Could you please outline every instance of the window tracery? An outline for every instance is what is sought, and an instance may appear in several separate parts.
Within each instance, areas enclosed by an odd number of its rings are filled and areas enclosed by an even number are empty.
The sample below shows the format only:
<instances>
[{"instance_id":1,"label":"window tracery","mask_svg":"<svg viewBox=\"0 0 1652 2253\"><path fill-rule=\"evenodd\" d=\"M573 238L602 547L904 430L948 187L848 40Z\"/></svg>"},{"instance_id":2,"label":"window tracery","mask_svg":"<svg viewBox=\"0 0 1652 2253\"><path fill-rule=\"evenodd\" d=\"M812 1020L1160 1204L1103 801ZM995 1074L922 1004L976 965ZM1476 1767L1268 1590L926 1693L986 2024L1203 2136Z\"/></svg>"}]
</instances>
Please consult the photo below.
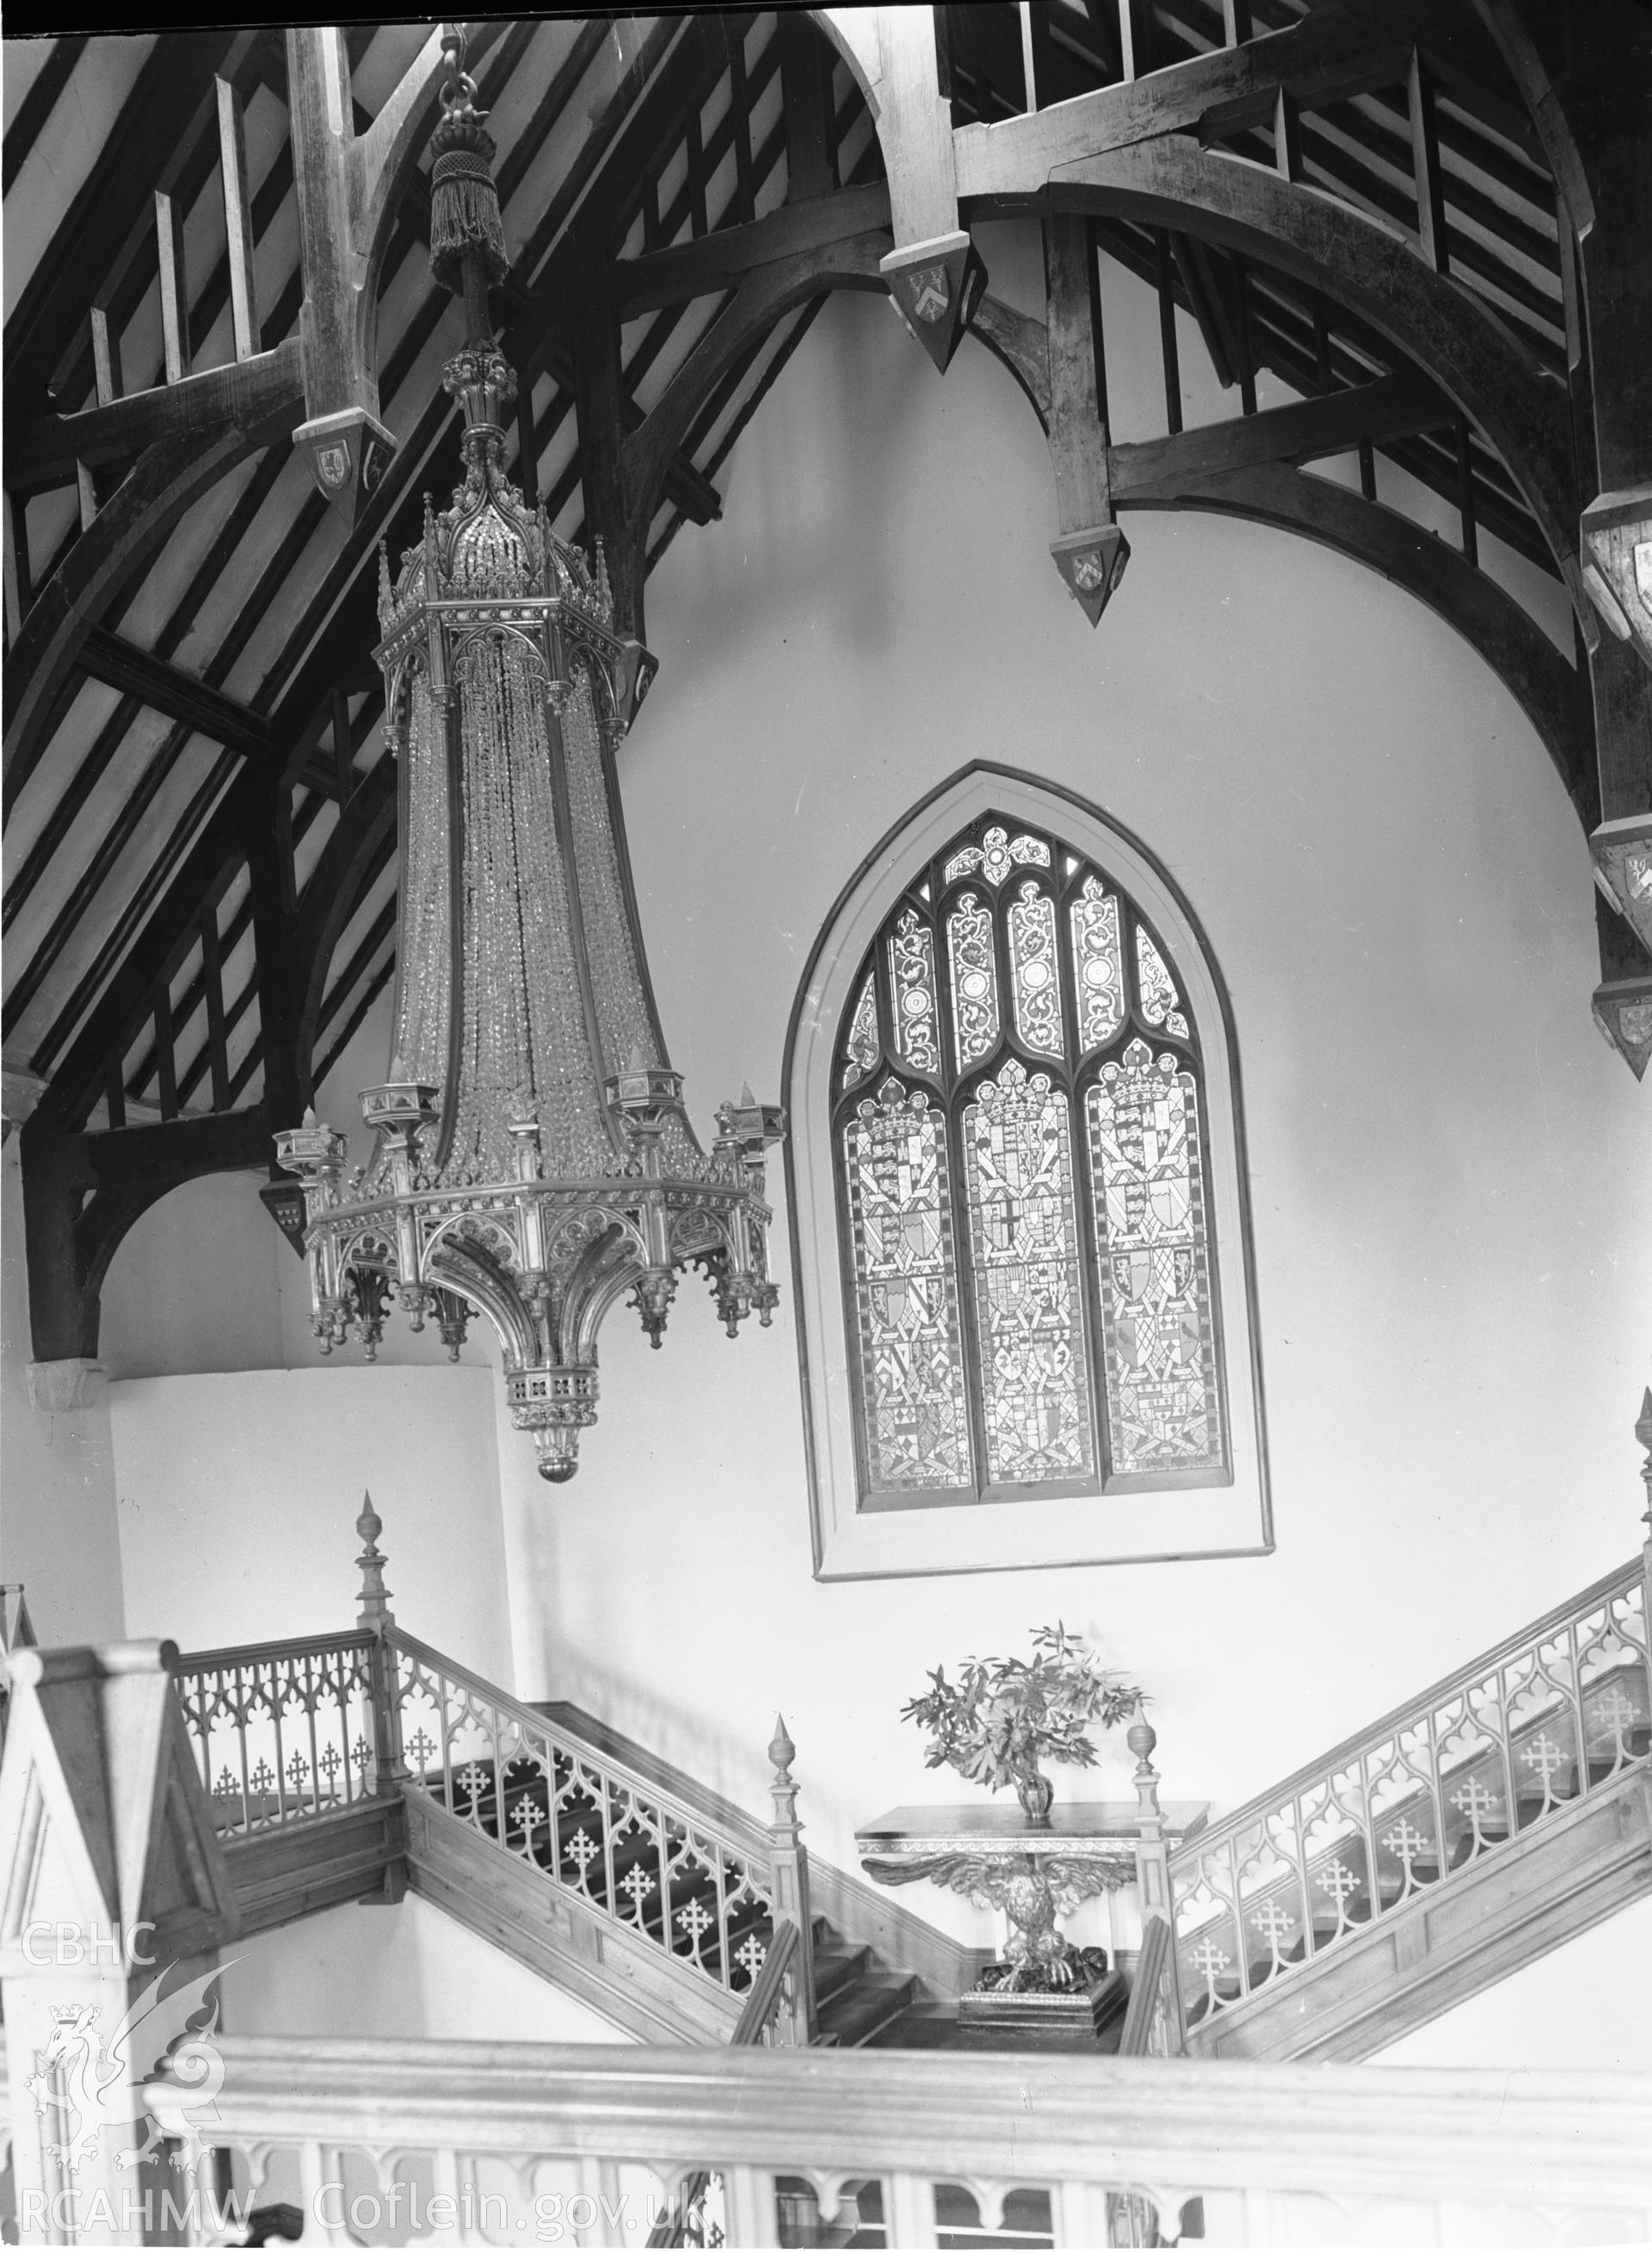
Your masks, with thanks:
<instances>
[{"instance_id":1,"label":"window tracery","mask_svg":"<svg viewBox=\"0 0 1652 2253\"><path fill-rule=\"evenodd\" d=\"M865 1496L873 1500L935 1489L1097 1489L1110 1475L1224 1474L1226 1455L1199 1123L1199 1050L1175 974L1140 911L1107 874L1057 839L1017 834L990 815L917 873L870 953L841 1036L839 1084L851 1101L840 1129ZM877 1029L880 976L896 1039L882 1082ZM1064 963L1057 933L1064 919L1071 941Z\"/></svg>"},{"instance_id":2,"label":"window tracery","mask_svg":"<svg viewBox=\"0 0 1652 2253\"><path fill-rule=\"evenodd\" d=\"M1079 803L1002 770L971 769L935 796L956 809L947 821L927 802L875 854L821 936L794 1022L787 1071L800 1170L797 1253L818 1559L824 1575L1263 1550L1271 1545L1231 1029L1218 982L1179 896L1135 841Z\"/></svg>"}]
</instances>

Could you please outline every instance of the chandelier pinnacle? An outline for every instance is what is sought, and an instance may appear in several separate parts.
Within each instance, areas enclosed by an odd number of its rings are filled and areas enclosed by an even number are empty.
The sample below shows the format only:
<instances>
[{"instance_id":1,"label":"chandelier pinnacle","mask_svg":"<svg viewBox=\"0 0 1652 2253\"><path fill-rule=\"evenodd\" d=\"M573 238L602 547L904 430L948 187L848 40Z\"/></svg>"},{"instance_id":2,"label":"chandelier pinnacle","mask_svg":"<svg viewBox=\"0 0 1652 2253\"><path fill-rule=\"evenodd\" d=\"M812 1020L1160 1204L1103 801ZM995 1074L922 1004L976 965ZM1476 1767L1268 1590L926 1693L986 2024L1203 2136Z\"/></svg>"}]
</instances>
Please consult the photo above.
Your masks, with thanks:
<instances>
[{"instance_id":1,"label":"chandelier pinnacle","mask_svg":"<svg viewBox=\"0 0 1652 2253\"><path fill-rule=\"evenodd\" d=\"M721 1106L709 1152L696 1140L657 1019L632 889L613 759L656 671L641 643L617 632L599 541L596 571L505 476L505 426L517 378L493 341L486 288L506 270L491 157L457 31L449 32L451 75L433 143L432 271L467 307L467 340L442 378L462 412L464 480L440 514L426 501L423 534L394 580L381 552L379 610L387 746L398 763L401 867L391 1056L386 1081L359 1099L375 1143L367 1165L346 1175L346 1140L314 1118L275 1138L280 1163L303 1181L313 1329L325 1353L355 1336L373 1358L393 1299L417 1330L433 1315L455 1359L474 1309L486 1314L500 1339L512 1424L534 1435L541 1475L561 1482L576 1470L579 1433L597 1415L596 1331L609 1308L625 1294L658 1348L680 1273L692 1265L707 1273L729 1336L754 1308L767 1327L778 1294L768 1274L765 1154L784 1133L784 1113L751 1097Z\"/></svg>"}]
</instances>

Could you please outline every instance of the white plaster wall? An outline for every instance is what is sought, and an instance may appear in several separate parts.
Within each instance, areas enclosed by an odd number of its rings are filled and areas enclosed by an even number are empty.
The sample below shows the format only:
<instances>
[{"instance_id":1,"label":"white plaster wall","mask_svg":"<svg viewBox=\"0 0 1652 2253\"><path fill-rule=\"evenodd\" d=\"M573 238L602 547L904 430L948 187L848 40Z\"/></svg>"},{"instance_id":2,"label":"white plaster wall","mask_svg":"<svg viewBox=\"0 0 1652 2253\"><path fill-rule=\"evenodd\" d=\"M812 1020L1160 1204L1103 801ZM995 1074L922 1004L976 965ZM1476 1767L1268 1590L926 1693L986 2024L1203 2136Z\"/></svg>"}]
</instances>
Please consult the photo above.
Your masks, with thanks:
<instances>
[{"instance_id":1,"label":"white plaster wall","mask_svg":"<svg viewBox=\"0 0 1652 2253\"><path fill-rule=\"evenodd\" d=\"M632 2038L568 1993L539 1977L416 1894L393 1907L347 1904L243 1943L221 1977L225 2030L239 2034L345 2035L367 2038L516 2041L626 2043Z\"/></svg>"},{"instance_id":2,"label":"white plaster wall","mask_svg":"<svg viewBox=\"0 0 1652 2253\"><path fill-rule=\"evenodd\" d=\"M31 1406L28 1381L31 1343L17 1137L12 1133L0 1155L0 1581L24 1582L33 1628L42 1644L73 1644L119 1639L125 1631L108 1387L94 1381L89 1406L69 1413L45 1414Z\"/></svg>"},{"instance_id":3,"label":"white plaster wall","mask_svg":"<svg viewBox=\"0 0 1652 2253\"><path fill-rule=\"evenodd\" d=\"M359 1587L355 1519L370 1489L387 1525L380 1545L390 1559L387 1580L401 1626L507 1688L514 1677L506 1607L491 1373L483 1369L342 1367L133 1379L111 1385L110 1399L128 1622L132 1634L171 1636L185 1650L322 1632L353 1623Z\"/></svg>"},{"instance_id":4,"label":"white plaster wall","mask_svg":"<svg viewBox=\"0 0 1652 2253\"><path fill-rule=\"evenodd\" d=\"M1199 912L1233 995L1246 1094L1278 1549L1271 1559L826 1586L812 1582L789 1287L774 1330L725 1343L696 1285L685 1286L658 1356L617 1311L603 1333L602 1418L570 1487L543 1489L521 1444L501 1436L515 1643L526 1689L574 1697L756 1808L771 1712L786 1712L815 1845L848 1862L854 1826L894 1802L946 1796L897 1712L935 1662L1018 1647L1031 1625L1061 1615L1151 1688L1167 1795L1232 1805L1631 1554L1639 1536L1635 1419L1652 1341L1652 1113L1587 1015L1597 973L1586 845L1539 743L1508 694L1446 627L1382 579L1289 537L1195 516L1133 516L1131 572L1098 632L1088 631L1048 560L1054 504L1039 431L1000 368L967 346L941 384L878 302L842 296L828 307L732 458L721 524L681 534L649 586L649 637L663 670L621 761L631 843L660 1012L699 1119L744 1078L775 1094L788 1013L812 936L861 857L919 795L974 756L1021 764L1097 799L1165 858ZM1127 436L1161 429L1140 358L1121 351L1112 371L1115 425Z\"/></svg>"}]
</instances>

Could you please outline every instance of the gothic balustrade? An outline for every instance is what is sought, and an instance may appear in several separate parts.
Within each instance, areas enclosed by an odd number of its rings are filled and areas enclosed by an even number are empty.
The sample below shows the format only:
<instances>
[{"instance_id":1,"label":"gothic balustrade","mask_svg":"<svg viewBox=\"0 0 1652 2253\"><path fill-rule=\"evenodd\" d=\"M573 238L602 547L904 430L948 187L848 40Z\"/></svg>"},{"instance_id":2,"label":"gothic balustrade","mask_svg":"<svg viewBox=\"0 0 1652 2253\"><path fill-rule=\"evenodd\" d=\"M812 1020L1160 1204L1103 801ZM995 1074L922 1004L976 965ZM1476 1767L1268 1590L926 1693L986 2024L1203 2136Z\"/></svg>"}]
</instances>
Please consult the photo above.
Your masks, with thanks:
<instances>
[{"instance_id":1,"label":"gothic balustrade","mask_svg":"<svg viewBox=\"0 0 1652 2253\"><path fill-rule=\"evenodd\" d=\"M746 1995L764 1967L775 1920L768 1834L758 1825L712 1827L700 1811L431 1650L393 1629L387 1637L407 1790L422 1794L598 1918L611 1922L735 1995Z\"/></svg>"},{"instance_id":2,"label":"gothic balustrade","mask_svg":"<svg viewBox=\"0 0 1652 2253\"><path fill-rule=\"evenodd\" d=\"M199 2161L191 2182L213 2182L227 2225L207 2242L240 2242L235 2215L283 2205L303 2224L306 2243L655 2243L947 2245L992 2236L1028 2247L1174 2243L1195 2230L1221 2243L1565 2243L1641 2241L1652 2217L1652 2078L1637 2075L1473 2072L1043 2054L1029 2083L1027 2058L972 2053L470 2045L225 2037L213 2120L193 2124L190 2089L164 2075L146 2084L145 2099Z\"/></svg>"},{"instance_id":3,"label":"gothic balustrade","mask_svg":"<svg viewBox=\"0 0 1652 2253\"><path fill-rule=\"evenodd\" d=\"M375 1796L379 1789L373 1702L373 1634L359 1631L189 1654L179 1658L173 1679L218 1830L227 1842L341 1811Z\"/></svg>"},{"instance_id":4,"label":"gothic balustrade","mask_svg":"<svg viewBox=\"0 0 1652 2253\"><path fill-rule=\"evenodd\" d=\"M1205 1831L1170 1857L1184 2022L1189 2029L1283 1980L1382 1918L1396 1915L1606 1788L1652 1750L1652 1677L1649 1677L1645 1574L1638 1559L1268 1793Z\"/></svg>"}]
</instances>

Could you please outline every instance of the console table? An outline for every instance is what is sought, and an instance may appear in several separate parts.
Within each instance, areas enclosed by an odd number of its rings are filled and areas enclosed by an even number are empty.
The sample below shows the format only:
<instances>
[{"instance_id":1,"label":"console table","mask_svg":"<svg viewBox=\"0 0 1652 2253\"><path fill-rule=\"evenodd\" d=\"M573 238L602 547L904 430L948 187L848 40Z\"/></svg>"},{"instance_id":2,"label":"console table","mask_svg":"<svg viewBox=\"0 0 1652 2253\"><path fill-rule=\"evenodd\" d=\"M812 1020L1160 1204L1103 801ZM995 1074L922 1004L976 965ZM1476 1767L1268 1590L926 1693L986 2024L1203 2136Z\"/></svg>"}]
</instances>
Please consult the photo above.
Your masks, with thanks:
<instances>
[{"instance_id":1,"label":"console table","mask_svg":"<svg viewBox=\"0 0 1652 2253\"><path fill-rule=\"evenodd\" d=\"M991 1978L993 1993L1034 2007L1022 2024L1048 2012L1050 1999L1089 2005L1094 1973L1056 1929L1056 1920L1087 1899L1132 1883L1136 1876L1143 1810L1130 1803L1094 1802L1053 1805L1048 1823L1032 1824L1015 1801L895 1809L854 1833L862 1868L876 1883L892 1887L927 1880L1006 1914L1010 1928L1006 1954L1010 1977ZM1208 1803L1171 1802L1159 1813L1157 1836L1166 1851L1196 1833L1207 1821Z\"/></svg>"}]
</instances>

